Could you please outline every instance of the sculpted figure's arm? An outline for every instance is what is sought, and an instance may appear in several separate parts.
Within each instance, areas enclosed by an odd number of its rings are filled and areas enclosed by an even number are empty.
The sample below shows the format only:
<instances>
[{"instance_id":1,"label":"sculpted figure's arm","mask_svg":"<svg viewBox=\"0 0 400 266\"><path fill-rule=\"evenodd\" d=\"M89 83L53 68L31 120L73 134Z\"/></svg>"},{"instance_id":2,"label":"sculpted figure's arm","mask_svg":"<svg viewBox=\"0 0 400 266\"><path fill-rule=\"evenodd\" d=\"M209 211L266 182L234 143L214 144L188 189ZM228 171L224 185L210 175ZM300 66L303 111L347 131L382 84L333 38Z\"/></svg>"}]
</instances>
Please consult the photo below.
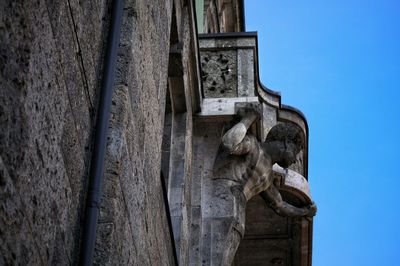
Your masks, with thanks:
<instances>
[{"instance_id":1,"label":"sculpted figure's arm","mask_svg":"<svg viewBox=\"0 0 400 266\"><path fill-rule=\"evenodd\" d=\"M261 197L265 200L276 213L282 216L295 217L299 217L304 216L311 217L315 216L317 209L316 205L313 203L308 206L300 208L292 205L284 201L283 200L280 193L273 183L266 191L260 193Z\"/></svg>"},{"instance_id":2,"label":"sculpted figure's arm","mask_svg":"<svg viewBox=\"0 0 400 266\"><path fill-rule=\"evenodd\" d=\"M253 122L260 116L256 106L255 106L251 108L243 108L239 109L238 114L241 118L241 121L225 133L222 139L222 143L225 149L231 153L237 155L248 153L251 145L249 140L246 136L247 131Z\"/></svg>"}]
</instances>

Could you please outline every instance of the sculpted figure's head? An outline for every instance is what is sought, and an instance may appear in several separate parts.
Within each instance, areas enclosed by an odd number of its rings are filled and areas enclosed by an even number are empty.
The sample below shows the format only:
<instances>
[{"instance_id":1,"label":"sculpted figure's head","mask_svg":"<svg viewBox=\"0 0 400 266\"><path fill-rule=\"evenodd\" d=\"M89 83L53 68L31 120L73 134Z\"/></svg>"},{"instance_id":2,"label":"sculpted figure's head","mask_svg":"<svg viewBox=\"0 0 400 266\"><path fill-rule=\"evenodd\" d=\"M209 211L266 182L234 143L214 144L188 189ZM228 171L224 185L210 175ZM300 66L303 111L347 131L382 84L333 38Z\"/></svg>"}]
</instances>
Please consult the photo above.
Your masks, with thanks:
<instances>
[{"instance_id":1,"label":"sculpted figure's head","mask_svg":"<svg viewBox=\"0 0 400 266\"><path fill-rule=\"evenodd\" d=\"M263 145L264 149L271 157L272 163L278 163L282 167L287 168L292 164L296 162L296 156L304 146L304 137L302 131L298 127L291 124L285 123L287 124L279 124L273 127L268 134L264 144Z\"/></svg>"}]
</instances>

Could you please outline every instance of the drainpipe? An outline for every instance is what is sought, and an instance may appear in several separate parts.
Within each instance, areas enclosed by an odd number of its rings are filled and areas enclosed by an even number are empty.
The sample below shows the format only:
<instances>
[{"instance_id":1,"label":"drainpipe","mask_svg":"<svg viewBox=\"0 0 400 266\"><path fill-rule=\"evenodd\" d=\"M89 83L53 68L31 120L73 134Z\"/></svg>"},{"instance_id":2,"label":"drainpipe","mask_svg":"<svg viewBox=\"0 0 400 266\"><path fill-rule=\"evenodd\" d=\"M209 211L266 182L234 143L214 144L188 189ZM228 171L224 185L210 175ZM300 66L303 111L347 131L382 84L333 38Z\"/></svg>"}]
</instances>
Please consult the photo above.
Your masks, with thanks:
<instances>
[{"instance_id":1,"label":"drainpipe","mask_svg":"<svg viewBox=\"0 0 400 266\"><path fill-rule=\"evenodd\" d=\"M100 205L102 179L104 172L104 161L107 138L111 102L112 98L112 92L115 73L117 55L117 51L119 44L120 30L123 11L123 0L114 0L112 4L111 22L109 34L107 42L106 54L104 64L104 70L102 79L100 95L97 118L95 133L95 137L90 170L90 176L85 215L85 220L82 241L82 246L80 260L80 265L88 266L93 264L93 256L95 245L97 225Z\"/></svg>"}]
</instances>

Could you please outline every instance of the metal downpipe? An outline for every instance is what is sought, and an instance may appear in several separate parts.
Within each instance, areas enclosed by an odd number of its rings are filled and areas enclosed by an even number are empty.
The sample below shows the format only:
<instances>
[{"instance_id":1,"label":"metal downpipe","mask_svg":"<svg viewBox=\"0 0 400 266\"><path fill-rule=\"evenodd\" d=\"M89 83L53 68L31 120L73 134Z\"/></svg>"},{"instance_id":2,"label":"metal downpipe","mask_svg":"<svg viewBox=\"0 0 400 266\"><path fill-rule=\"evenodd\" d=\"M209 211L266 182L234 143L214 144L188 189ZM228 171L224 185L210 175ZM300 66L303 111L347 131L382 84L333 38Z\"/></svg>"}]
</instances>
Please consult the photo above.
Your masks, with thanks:
<instances>
[{"instance_id":1,"label":"metal downpipe","mask_svg":"<svg viewBox=\"0 0 400 266\"><path fill-rule=\"evenodd\" d=\"M113 86L115 75L117 52L119 44L120 32L123 10L123 0L114 0L112 4L111 21L104 64L104 69L101 87L97 119L95 132L94 149L93 147L89 179L89 187L85 213L85 217L80 258L80 265L92 265L96 238L97 225L100 205L102 180L104 172L104 162L107 139L110 111L112 96Z\"/></svg>"}]
</instances>

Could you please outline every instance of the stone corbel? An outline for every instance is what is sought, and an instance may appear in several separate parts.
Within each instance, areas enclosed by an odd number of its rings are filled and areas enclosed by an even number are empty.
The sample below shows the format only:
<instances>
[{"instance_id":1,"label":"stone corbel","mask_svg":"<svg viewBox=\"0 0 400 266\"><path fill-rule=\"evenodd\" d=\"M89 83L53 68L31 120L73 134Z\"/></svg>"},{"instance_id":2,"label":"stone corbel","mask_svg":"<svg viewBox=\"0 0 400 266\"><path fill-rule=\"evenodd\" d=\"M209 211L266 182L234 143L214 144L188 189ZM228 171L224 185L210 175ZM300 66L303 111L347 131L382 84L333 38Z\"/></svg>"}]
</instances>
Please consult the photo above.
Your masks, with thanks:
<instances>
[{"instance_id":1,"label":"stone corbel","mask_svg":"<svg viewBox=\"0 0 400 266\"><path fill-rule=\"evenodd\" d=\"M259 80L257 50L257 35L253 33L241 33L239 34L219 34L201 35L199 42L203 96L200 110L195 117L196 123L201 124L201 128L209 128L209 134L199 134L199 145L208 147L206 151L213 152L206 164L214 165L214 169L223 169L215 173L212 167L203 172L201 187L201 234L199 238L200 243L210 243L217 246L223 242L225 246L218 249L203 247L200 256L205 265L213 265L222 258L230 262L235 254L237 246L228 244L236 243L243 238L244 224L240 224L244 221L246 201L255 198L262 186L258 187L259 181L255 179L243 184L246 199L241 198L241 186L240 179L231 180L223 175L226 168L222 168L230 162L222 160L227 158L220 154L218 160L214 161L221 138L230 132L234 123L242 124L232 131L240 135L240 128L245 127L250 136L250 142L255 141L261 145L275 135L284 136L295 132L298 147L296 156L292 159L293 163L287 170L276 164L272 166L272 172L275 188L268 190L268 200L273 200L266 206L261 204L262 208L272 209L279 215L269 217L275 221L287 223L288 227L295 228L297 222L301 223L301 233L292 236L288 234L285 238L292 238L284 248L292 251L291 241L295 238L308 253L304 254L299 251L295 261L301 261L301 265L309 265L310 261L307 254L311 254L312 224L311 216L315 214L316 209L311 196L308 180L308 126L304 115L296 109L281 104L281 94L264 87ZM238 110L248 105L259 106L259 117L253 119L251 123L246 123L238 114ZM246 149L237 144L230 152L235 155ZM275 199L279 198L289 204L283 204ZM268 165L268 158L261 163ZM227 250L228 254L222 254L222 250ZM259 237L270 237L261 234ZM238 163L234 166L240 165L240 159Z\"/></svg>"}]
</instances>

